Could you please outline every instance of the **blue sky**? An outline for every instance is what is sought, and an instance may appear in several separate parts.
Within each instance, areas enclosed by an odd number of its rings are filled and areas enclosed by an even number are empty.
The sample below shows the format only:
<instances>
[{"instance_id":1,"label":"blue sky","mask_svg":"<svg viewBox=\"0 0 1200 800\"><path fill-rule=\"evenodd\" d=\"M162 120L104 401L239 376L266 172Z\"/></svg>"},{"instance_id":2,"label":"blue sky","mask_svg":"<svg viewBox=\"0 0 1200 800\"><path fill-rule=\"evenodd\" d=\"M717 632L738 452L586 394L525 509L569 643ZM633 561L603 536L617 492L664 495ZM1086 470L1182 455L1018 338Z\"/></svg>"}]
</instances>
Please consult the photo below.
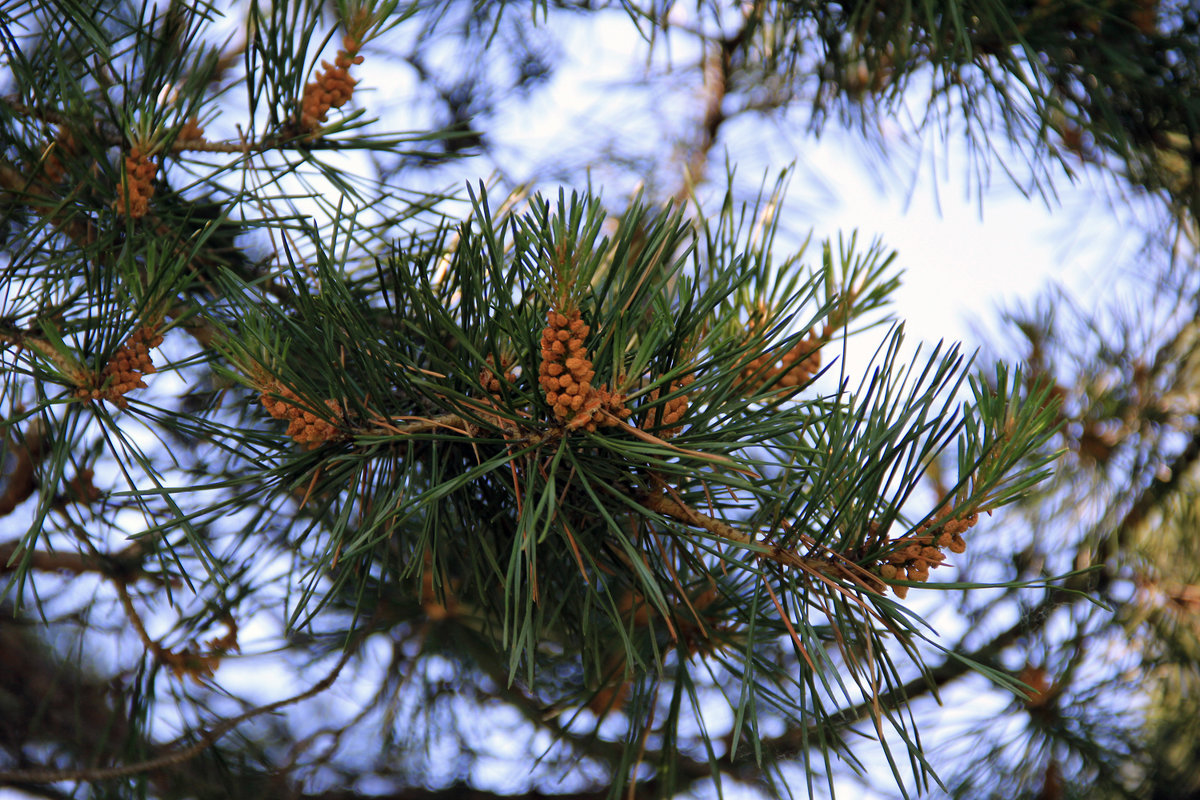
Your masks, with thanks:
<instances>
[{"instance_id":1,"label":"blue sky","mask_svg":"<svg viewBox=\"0 0 1200 800\"><path fill-rule=\"evenodd\" d=\"M752 114L728 120L712 153L708 185L700 190L717 196L725 157L736 167L743 188L770 181L780 170L793 166L784 227L793 234L796 246L811 229L815 241L857 231L864 243L879 235L887 248L897 250L905 276L895 307L911 334L932 342L946 337L974 345L972 325L994 318L1000 305L1032 298L1055 281L1086 294L1098 272L1127 265L1142 240L1108 200L1112 188L1084 169L1076 183L1056 179L1057 197L1026 196L998 169L982 192L969 180L966 151L953 142L935 155L928 140L921 149L907 141L901 126L882 121L882 137L895 145L887 163L871 157L857 134L830 123L819 140L808 134L803 109L780 116ZM516 181L560 169L574 161L602 163L604 152L664 152L693 127L702 101L691 39L675 35L651 55L622 12L576 17L554 16L551 28L561 59L550 85L524 101L502 105L497 126L488 132L506 177ZM630 188L630 174L600 165L586 174L607 197ZM658 160L652 181L670 181L671 167ZM1014 159L1010 165L1019 176L1022 166Z\"/></svg>"}]
</instances>

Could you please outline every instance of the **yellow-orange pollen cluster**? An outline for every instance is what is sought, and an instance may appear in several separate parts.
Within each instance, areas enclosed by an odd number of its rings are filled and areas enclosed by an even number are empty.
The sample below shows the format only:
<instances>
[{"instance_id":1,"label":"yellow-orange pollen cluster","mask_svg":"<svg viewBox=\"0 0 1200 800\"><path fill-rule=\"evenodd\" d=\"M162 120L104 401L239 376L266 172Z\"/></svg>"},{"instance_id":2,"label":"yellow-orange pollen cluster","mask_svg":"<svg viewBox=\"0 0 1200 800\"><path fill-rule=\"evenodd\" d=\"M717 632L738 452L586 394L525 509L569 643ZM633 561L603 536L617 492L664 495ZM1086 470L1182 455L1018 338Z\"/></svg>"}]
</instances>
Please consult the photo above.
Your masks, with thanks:
<instances>
[{"instance_id":1,"label":"yellow-orange pollen cluster","mask_svg":"<svg viewBox=\"0 0 1200 800\"><path fill-rule=\"evenodd\" d=\"M682 429L681 421L689 406L689 393L682 393L666 401L661 411L662 417L660 424L659 419L659 408L651 409L647 415L646 428L654 428L661 424L664 428L656 432L662 437L669 438L678 434ZM671 392L676 392L694 383L695 379L694 375L688 375L671 383ZM656 389L650 393L650 401L657 400L660 392Z\"/></svg>"},{"instance_id":2,"label":"yellow-orange pollen cluster","mask_svg":"<svg viewBox=\"0 0 1200 800\"><path fill-rule=\"evenodd\" d=\"M486 360L488 366L481 370L479 378L486 391L495 398L501 394L501 381L511 386L516 380L518 376L509 368L512 362L510 358L502 356L500 369L503 373L502 377L497 375L495 371L495 363L493 358L490 354Z\"/></svg>"},{"instance_id":3,"label":"yellow-orange pollen cluster","mask_svg":"<svg viewBox=\"0 0 1200 800\"><path fill-rule=\"evenodd\" d=\"M944 548L956 554L963 553L967 546L961 535L978 522L978 513L972 513L969 517L941 522L925 522L917 529L923 533L897 541L899 546L887 555L885 561L879 567L879 575L886 581L897 579L922 582L928 580L930 570L941 565L945 558ZM901 598L907 597L908 586L893 586L896 595Z\"/></svg>"},{"instance_id":4,"label":"yellow-orange pollen cluster","mask_svg":"<svg viewBox=\"0 0 1200 800\"><path fill-rule=\"evenodd\" d=\"M203 140L204 136L204 128L199 124L199 120L197 116L193 115L186 120L180 127L177 137L177 142L191 142Z\"/></svg>"},{"instance_id":5,"label":"yellow-orange pollen cluster","mask_svg":"<svg viewBox=\"0 0 1200 800\"><path fill-rule=\"evenodd\" d=\"M363 63L363 56L357 54L362 44L352 36L346 36L343 40L343 49L338 52L334 65L322 60L323 70L314 81L306 84L301 104L299 127L302 132L311 133L318 130L326 121L328 112L334 108L340 108L351 99L357 81L348 74L350 66Z\"/></svg>"},{"instance_id":6,"label":"yellow-orange pollen cluster","mask_svg":"<svg viewBox=\"0 0 1200 800\"><path fill-rule=\"evenodd\" d=\"M148 213L150 200L154 193L153 181L158 167L149 154L145 153L139 145L133 145L124 159L124 173L121 186L121 196L114 203L114 208L124 215L135 219L143 217Z\"/></svg>"},{"instance_id":7,"label":"yellow-orange pollen cluster","mask_svg":"<svg viewBox=\"0 0 1200 800\"><path fill-rule=\"evenodd\" d=\"M751 361L742 369L741 376L746 383L746 392L753 392L770 382L773 390L787 389L794 390L804 386L820 368L820 351L821 341L811 333L795 343L785 352L778 352L779 348L765 353Z\"/></svg>"},{"instance_id":8,"label":"yellow-orange pollen cluster","mask_svg":"<svg viewBox=\"0 0 1200 800\"><path fill-rule=\"evenodd\" d=\"M565 315L554 310L549 312L541 343L542 357L539 369L539 382L557 419L566 423L569 429L583 428L593 432L598 425L613 425L616 420L630 416L622 394L608 391L607 386L593 387L591 382L595 374L584 341L590 329L582 320L578 308Z\"/></svg>"},{"instance_id":9,"label":"yellow-orange pollen cluster","mask_svg":"<svg viewBox=\"0 0 1200 800\"><path fill-rule=\"evenodd\" d=\"M289 419L287 434L300 444L315 446L335 438L339 433L336 425L307 409L304 402L290 389L277 382L273 382L260 393L260 401L269 414L276 419ZM342 419L342 411L340 404L335 400L324 401L335 422Z\"/></svg>"},{"instance_id":10,"label":"yellow-orange pollen cluster","mask_svg":"<svg viewBox=\"0 0 1200 800\"><path fill-rule=\"evenodd\" d=\"M147 388L143 377L156 371L149 354L149 350L160 345L164 337L157 332L157 326L145 325L138 329L112 357L101 373L98 387L80 387L76 389L76 396L86 400L97 399L109 400L123 409L129 404L123 395L136 388Z\"/></svg>"}]
</instances>

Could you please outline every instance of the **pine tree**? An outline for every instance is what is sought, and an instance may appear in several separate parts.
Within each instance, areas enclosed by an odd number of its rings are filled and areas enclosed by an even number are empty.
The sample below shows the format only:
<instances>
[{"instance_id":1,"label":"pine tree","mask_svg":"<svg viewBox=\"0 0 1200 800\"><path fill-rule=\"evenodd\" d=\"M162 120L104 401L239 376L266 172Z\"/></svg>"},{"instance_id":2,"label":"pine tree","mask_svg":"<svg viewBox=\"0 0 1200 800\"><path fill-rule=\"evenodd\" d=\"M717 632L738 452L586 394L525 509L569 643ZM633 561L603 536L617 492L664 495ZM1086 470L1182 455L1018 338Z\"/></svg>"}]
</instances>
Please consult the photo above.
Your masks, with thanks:
<instances>
[{"instance_id":1,"label":"pine tree","mask_svg":"<svg viewBox=\"0 0 1200 800\"><path fill-rule=\"evenodd\" d=\"M535 44L560 13L609 14L590 5L365 2L251 4L225 16L212 5L58 1L0 7L8 76L0 99L4 364L0 563L7 582L0 629L0 783L36 796L197 797L667 796L741 781L777 793L826 795L839 772L871 769L861 741L871 738L897 791L1026 796L1143 796L1196 779L1187 743L1196 666L1188 469L1196 459L1191 373L1196 294L1187 268L1163 283L1161 316L1130 319L1125 346L1068 346L1071 331L1104 332L1107 322L1050 325L1054 305L1016 318L1027 340L1022 370L944 346L909 352L887 306L900 270L885 246L849 235L810 254L781 246L782 181L747 199L734 183L715 205L696 195L729 119L809 103L814 131L837 120L870 125L927 91L914 134L967 136L981 171L1002 161L994 135L1022 145L1047 192L1065 169L1101 168L1158 197L1174 231L1194 235L1198 14L1187 5L1128 2L748 3L733 9L700 5L682 27L670 5L619 10L655 46L682 35L698 47L704 106L679 158L642 172L646 189L614 201L588 187L508 187L479 168L489 122L509 92L534 91L551 68ZM916 699L976 676L1010 695L1035 759L998 740L973 774L936 761ZM365 87L372 61L404 66L429 101L417 125L393 133ZM960 641L941 640L912 607L915 596L937 591L975 624ZM1093 670L1096 649L1129 629L1147 644L1124 671ZM1113 687L1150 702L1124 724L1095 725ZM878 343L871 363L849 363L843 346L859 339ZM1016 608L1021 619L982 643L976 637ZM1169 334L1160 345L1133 332L1155 318ZM1075 528L1063 522L1085 495L1093 504ZM518 765L504 782L487 777L499 759Z\"/></svg>"}]
</instances>

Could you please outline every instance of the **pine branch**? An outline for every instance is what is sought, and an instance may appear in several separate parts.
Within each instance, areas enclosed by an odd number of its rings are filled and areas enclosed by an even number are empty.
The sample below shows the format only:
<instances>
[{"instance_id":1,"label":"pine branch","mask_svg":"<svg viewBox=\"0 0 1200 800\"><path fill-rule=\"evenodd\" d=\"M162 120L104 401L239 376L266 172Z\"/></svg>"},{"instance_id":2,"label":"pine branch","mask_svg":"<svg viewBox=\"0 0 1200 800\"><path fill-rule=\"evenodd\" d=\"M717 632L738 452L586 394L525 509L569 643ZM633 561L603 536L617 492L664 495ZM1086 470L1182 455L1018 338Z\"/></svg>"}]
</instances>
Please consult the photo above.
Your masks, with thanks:
<instances>
[{"instance_id":1,"label":"pine branch","mask_svg":"<svg viewBox=\"0 0 1200 800\"><path fill-rule=\"evenodd\" d=\"M317 151L360 149L400 163L410 142L440 135L370 136L361 116L336 114L354 91L350 71L367 36L425 9L338 4L337 32L322 40L327 4L312 2L250 6L243 117L254 132L222 142L204 140L198 121L234 102L215 93L215 66L201 51L211 9L177 17L148 6L101 5L103 20L67 20L38 34L48 57L14 49L15 99L0 100L0 115L35 174L2 164L0 189L14 216L16 274L36 299L16 298L6 341L23 358L3 386L12 398L32 397L55 429L54 482L76 461L107 466L124 481L120 511L140 511L146 545L205 613L177 614L178 633L192 633L235 610L283 598L290 631L345 637L375 605L393 607L381 631L436 631L436 619L471 630L470 644L419 652L464 670L472 657L528 721L605 766L637 796L724 774L762 775L790 745L758 732L799 717L828 752L850 720L828 697L869 697L873 720L896 725L917 779L928 769L914 733L876 702L904 702L897 656L922 657L908 635L922 635L873 572L922 580L982 506L1009 501L1038 477L1016 463L1043 440L1037 413L1007 408L1018 399L1007 382L961 409L952 398L966 374L957 351L906 367L893 335L859 389L818 393L819 349L854 320L868 328L895 285L884 251L826 247L818 266L772 257L778 193L743 215L730 198L714 221L640 208L613 220L593 196L507 198L494 215L481 188L451 220L433 210L452 196L366 183ZM139 608L103 537L130 533L83 502L78 526L56 504L56 486L34 486L19 452L12 508L42 489L30 526L43 544L0 545L0 554L47 586L51 568L108 577L124 611L119 642L136 638L159 666L180 666ZM303 693L208 725L160 747L141 741L160 701L186 715L203 693L152 688L122 723L139 761L109 751L73 770L27 769L0 773L7 782L113 781L149 773L156 780L237 749L222 739L241 723L310 697L332 684L361 640L355 638L330 674ZM746 76L762 66L790 70L788 37L817 9L758 2L744 8L734 34L704 39L705 98L684 181L700 181ZM135 326L142 360L164 314L200 345L168 354L166 368L206 397L148 393L128 407L102 386ZM922 468L963 433L954 520L933 516L897 539L886 538ZM681 724L707 687L727 692L739 757L691 758L712 739ZM623 714L622 742L562 730L559 719L591 690ZM271 269L246 265L235 238L269 239ZM343 45L312 81L309 42ZM89 138L72 163L66 138L45 142L49 124ZM864 23L838 32L866 39L874 20L829 6ZM185 151L233 153L234 159L178 158ZM84 554L51 549L74 534ZM41 174L76 178L79 195ZM943 31L924 30L917 40L939 46ZM313 769L338 768L334 755L319 755ZM36 65L60 66L46 84ZM282 772L301 763L301 742Z\"/></svg>"},{"instance_id":2,"label":"pine branch","mask_svg":"<svg viewBox=\"0 0 1200 800\"><path fill-rule=\"evenodd\" d=\"M947 659L937 666L927 669L926 674L879 696L879 705L886 708L899 707L924 694L933 693L958 679L974 673L972 663L1002 669L998 657L1007 649L1021 640L1044 630L1057 610L1082 602L1092 602L1094 592L1102 592L1116 576L1117 564L1110 563L1073 578L1064 589L1049 589L1041 601L1023 612L1020 620L973 651ZM1132 533L1147 515L1160 508L1180 486L1184 476L1189 474L1200 458L1200 433L1196 433L1172 463L1169 480L1155 479L1136 499L1112 534L1094 548L1099 552L1122 552ZM850 724L869 718L876 707L875 701L867 701L831 714L831 720L837 724ZM779 747L782 753L796 753L806 739L811 742L811 738L797 729L777 738L764 740L764 747ZM1081 551L1075 563L1088 563L1090 559ZM1094 543L1084 543L1090 552Z\"/></svg>"},{"instance_id":3,"label":"pine branch","mask_svg":"<svg viewBox=\"0 0 1200 800\"><path fill-rule=\"evenodd\" d=\"M851 581L857 588L872 594L879 594L885 586L881 580L842 555L830 551L828 558L802 556L778 545L758 541L751 536L720 520L697 511L668 494L649 494L638 497L644 508L705 530L717 537L736 544L756 553L761 558L773 561L782 566L791 567L811 576L827 576Z\"/></svg>"},{"instance_id":4,"label":"pine branch","mask_svg":"<svg viewBox=\"0 0 1200 800\"><path fill-rule=\"evenodd\" d=\"M298 134L287 136L271 134L257 140L213 141L202 138L178 139L172 143L172 153L199 152L237 154L245 156L284 151L305 152L328 151L351 151L378 148L405 141L407 136L335 139ZM105 120L94 120L87 124L62 112L45 108L32 108L16 98L0 96L0 101L11 114L52 123L72 132L85 129L101 146L125 148L128 144L128 134L115 128ZM4 176L6 189L10 177Z\"/></svg>"},{"instance_id":5,"label":"pine branch","mask_svg":"<svg viewBox=\"0 0 1200 800\"><path fill-rule=\"evenodd\" d=\"M502 793L481 790L464 783L459 783L443 789L407 788L368 794L342 789L316 793L304 793L296 795L297 800L608 800L612 795L608 789L560 794L538 792ZM652 781L632 794L633 799L657 797Z\"/></svg>"}]
</instances>

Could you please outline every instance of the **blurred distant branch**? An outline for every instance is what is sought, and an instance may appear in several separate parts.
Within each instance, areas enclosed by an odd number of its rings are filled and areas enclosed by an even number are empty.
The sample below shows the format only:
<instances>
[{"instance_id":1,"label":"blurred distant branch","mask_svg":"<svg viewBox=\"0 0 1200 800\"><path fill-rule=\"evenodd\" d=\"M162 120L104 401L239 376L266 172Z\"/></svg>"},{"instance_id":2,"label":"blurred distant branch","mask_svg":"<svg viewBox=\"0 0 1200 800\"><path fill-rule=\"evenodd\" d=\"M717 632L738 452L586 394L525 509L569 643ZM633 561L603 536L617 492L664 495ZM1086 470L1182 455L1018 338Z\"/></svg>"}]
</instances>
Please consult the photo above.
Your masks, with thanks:
<instances>
[{"instance_id":1,"label":"blurred distant branch","mask_svg":"<svg viewBox=\"0 0 1200 800\"><path fill-rule=\"evenodd\" d=\"M704 84L703 112L699 122L696 138L687 148L682 184L672 197L677 204L688 199L696 184L704 180L706 170L721 127L731 117L724 105L730 91L735 66L735 58L744 48L761 13L760 2L744 5L741 24L735 32L715 39L704 57L702 73Z\"/></svg>"},{"instance_id":2,"label":"blurred distant branch","mask_svg":"<svg viewBox=\"0 0 1200 800\"><path fill-rule=\"evenodd\" d=\"M39 783L56 783L70 781L82 781L92 783L151 773L175 767L198 756L239 725L253 718L272 713L320 694L332 686L348 661L358 649L354 647L348 647L325 677L303 692L284 699L256 707L218 724L199 734L193 742L185 743L194 734L185 734L158 750L160 754L147 760L110 767L52 769L24 769L0 771L0 785L22 782ZM33 696L40 697L51 696L48 690ZM103 730L102 726L90 730Z\"/></svg>"},{"instance_id":3,"label":"blurred distant branch","mask_svg":"<svg viewBox=\"0 0 1200 800\"><path fill-rule=\"evenodd\" d=\"M390 792L369 794L342 789L312 794L304 794L296 796L302 800L501 800L568 800L603 800L612 796L608 789L589 792L573 792L569 795L544 793L536 791L524 793L496 793L475 789L466 784L459 783L444 789L405 788ZM633 795L636 798L651 796L640 791Z\"/></svg>"},{"instance_id":4,"label":"blurred distant branch","mask_svg":"<svg viewBox=\"0 0 1200 800\"><path fill-rule=\"evenodd\" d=\"M77 575L93 572L112 578L130 575L130 569L136 569L137 559L131 559L125 554L109 557L79 553L63 553L35 551L25 556L25 549L19 541L0 544L0 575L18 570L20 564L27 559L29 568L42 571L71 573Z\"/></svg>"}]
</instances>

